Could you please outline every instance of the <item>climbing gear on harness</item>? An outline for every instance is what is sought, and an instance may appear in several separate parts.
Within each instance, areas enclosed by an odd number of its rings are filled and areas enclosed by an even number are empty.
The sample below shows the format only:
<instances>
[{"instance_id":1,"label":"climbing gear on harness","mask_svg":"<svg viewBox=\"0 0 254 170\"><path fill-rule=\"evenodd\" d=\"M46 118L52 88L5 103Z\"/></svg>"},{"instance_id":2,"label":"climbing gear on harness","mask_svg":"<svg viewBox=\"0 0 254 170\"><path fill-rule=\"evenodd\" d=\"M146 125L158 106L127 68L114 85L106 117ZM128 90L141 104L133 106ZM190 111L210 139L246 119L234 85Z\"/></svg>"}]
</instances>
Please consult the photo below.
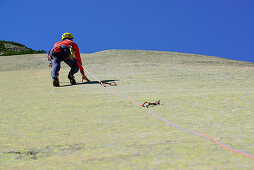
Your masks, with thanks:
<instances>
[{"instance_id":1,"label":"climbing gear on harness","mask_svg":"<svg viewBox=\"0 0 254 170\"><path fill-rule=\"evenodd\" d=\"M155 106L156 105L160 105L160 100L157 101L153 103L149 102L145 102L140 106L144 107L148 107L152 105Z\"/></svg>"},{"instance_id":2,"label":"climbing gear on harness","mask_svg":"<svg viewBox=\"0 0 254 170\"><path fill-rule=\"evenodd\" d=\"M58 77L53 77L53 86L55 87L59 87L60 86Z\"/></svg>"},{"instance_id":3,"label":"climbing gear on harness","mask_svg":"<svg viewBox=\"0 0 254 170\"><path fill-rule=\"evenodd\" d=\"M70 83L74 85L75 84L76 84L75 78L72 74L68 74L68 78L70 81Z\"/></svg>"},{"instance_id":4,"label":"climbing gear on harness","mask_svg":"<svg viewBox=\"0 0 254 170\"><path fill-rule=\"evenodd\" d=\"M71 33L67 32L62 35L62 40L67 39L73 39L73 35Z\"/></svg>"},{"instance_id":5,"label":"climbing gear on harness","mask_svg":"<svg viewBox=\"0 0 254 170\"><path fill-rule=\"evenodd\" d=\"M47 55L49 63L49 67L53 68L52 67L52 62L51 64L52 56L50 54L51 52L51 48L48 52L48 57Z\"/></svg>"},{"instance_id":6,"label":"climbing gear on harness","mask_svg":"<svg viewBox=\"0 0 254 170\"><path fill-rule=\"evenodd\" d=\"M55 57L56 57L62 60L63 61L67 59L68 58L72 59L70 60L75 60L75 56L74 55L75 51L72 46L70 47L66 45L61 45L59 46L58 46L49 50L48 53L48 60L50 64L51 62L51 60Z\"/></svg>"},{"instance_id":7,"label":"climbing gear on harness","mask_svg":"<svg viewBox=\"0 0 254 170\"><path fill-rule=\"evenodd\" d=\"M50 57L51 60L53 58L56 57L62 60L63 61L67 59L67 58L71 56L72 52L71 51L71 47L70 47L66 45L62 45L58 46L54 48L53 47L50 51L50 55L49 53Z\"/></svg>"},{"instance_id":8,"label":"climbing gear on harness","mask_svg":"<svg viewBox=\"0 0 254 170\"><path fill-rule=\"evenodd\" d=\"M69 58L73 60L75 59L74 52L75 54L75 50L71 47L70 48L70 53Z\"/></svg>"}]
</instances>

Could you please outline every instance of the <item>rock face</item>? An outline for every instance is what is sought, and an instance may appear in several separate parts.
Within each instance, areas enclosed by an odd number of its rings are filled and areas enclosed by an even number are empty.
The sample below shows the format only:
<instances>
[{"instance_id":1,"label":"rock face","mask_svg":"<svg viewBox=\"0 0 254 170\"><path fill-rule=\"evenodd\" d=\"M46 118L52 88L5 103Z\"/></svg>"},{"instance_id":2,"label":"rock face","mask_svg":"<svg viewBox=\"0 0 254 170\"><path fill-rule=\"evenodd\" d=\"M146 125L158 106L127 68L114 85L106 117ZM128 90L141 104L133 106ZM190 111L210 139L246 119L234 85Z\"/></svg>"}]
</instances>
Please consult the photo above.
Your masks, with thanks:
<instances>
[{"instance_id":1,"label":"rock face","mask_svg":"<svg viewBox=\"0 0 254 170\"><path fill-rule=\"evenodd\" d=\"M30 50L24 47L19 46L14 44L8 43L3 43L6 49L11 50L17 52L27 51Z\"/></svg>"},{"instance_id":2,"label":"rock face","mask_svg":"<svg viewBox=\"0 0 254 170\"><path fill-rule=\"evenodd\" d=\"M81 74L75 73L77 84L72 87L67 76L70 69L67 64L62 63L60 74L60 88L53 87L46 54L30 54L10 56L0 56L0 169L40 169L43 164L43 169L237 169L253 169L254 165L253 160L221 148L210 140L180 130L155 117L144 108L126 99L108 92L113 90L121 95L130 97L139 103L161 101L161 105L149 108L157 115L186 129L204 133L218 140L247 152L254 154L254 140L253 136L254 112L254 63L244 62L203 55L155 51L129 50L109 50L89 54L81 54L84 67L93 75L106 82L116 81L117 86L109 86L105 89L93 78L87 75L91 79L91 83L81 82Z\"/></svg>"}]
</instances>

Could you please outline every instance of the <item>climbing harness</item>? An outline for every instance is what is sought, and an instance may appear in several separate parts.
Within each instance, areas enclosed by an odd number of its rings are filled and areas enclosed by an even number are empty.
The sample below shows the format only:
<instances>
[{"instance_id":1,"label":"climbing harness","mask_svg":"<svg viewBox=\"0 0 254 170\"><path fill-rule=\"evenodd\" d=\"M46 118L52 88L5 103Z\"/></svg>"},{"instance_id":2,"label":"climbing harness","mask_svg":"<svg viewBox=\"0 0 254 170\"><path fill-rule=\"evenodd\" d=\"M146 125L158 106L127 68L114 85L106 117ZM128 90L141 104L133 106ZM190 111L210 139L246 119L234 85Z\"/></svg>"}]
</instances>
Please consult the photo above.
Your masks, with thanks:
<instances>
[{"instance_id":1,"label":"climbing harness","mask_svg":"<svg viewBox=\"0 0 254 170\"><path fill-rule=\"evenodd\" d=\"M160 100L157 101L153 103L149 102L145 102L140 106L144 107L148 107L147 108L150 106L160 105Z\"/></svg>"}]
</instances>

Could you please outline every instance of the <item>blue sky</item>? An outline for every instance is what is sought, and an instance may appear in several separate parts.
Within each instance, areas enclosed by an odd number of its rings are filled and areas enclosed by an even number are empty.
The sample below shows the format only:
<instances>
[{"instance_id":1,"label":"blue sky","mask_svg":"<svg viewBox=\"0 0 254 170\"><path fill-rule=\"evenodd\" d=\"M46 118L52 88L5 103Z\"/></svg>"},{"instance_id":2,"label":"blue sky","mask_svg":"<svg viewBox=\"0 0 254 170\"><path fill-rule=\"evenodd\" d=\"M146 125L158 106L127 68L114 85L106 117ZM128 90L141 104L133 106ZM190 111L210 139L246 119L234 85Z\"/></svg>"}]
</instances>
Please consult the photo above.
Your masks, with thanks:
<instances>
[{"instance_id":1,"label":"blue sky","mask_svg":"<svg viewBox=\"0 0 254 170\"><path fill-rule=\"evenodd\" d=\"M31 48L39 50L44 49L46 51L53 46L55 42L61 39L61 35L65 32L71 32L74 36L74 40L79 46L81 53L89 53L111 49L125 49L152 50L201 54L254 62L253 50L254 34L254 0L74 0L70 1L64 0L0 0L0 7L1 21L0 32L0 40L5 40L18 42L22 43Z\"/></svg>"}]
</instances>

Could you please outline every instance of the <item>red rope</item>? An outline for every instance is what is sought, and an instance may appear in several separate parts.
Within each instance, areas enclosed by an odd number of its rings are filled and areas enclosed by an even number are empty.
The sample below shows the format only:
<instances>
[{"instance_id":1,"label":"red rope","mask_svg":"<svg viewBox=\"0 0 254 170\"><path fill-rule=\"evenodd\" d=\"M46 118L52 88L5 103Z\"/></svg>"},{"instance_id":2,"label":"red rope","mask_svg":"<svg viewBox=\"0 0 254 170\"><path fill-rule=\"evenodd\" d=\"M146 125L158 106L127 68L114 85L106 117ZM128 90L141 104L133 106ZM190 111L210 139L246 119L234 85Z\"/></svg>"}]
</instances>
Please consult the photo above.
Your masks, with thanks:
<instances>
[{"instance_id":1,"label":"red rope","mask_svg":"<svg viewBox=\"0 0 254 170\"><path fill-rule=\"evenodd\" d=\"M159 116L150 110L147 106L136 101L129 97L125 96L122 95L116 92L111 89L109 89L105 86L104 85L101 81L91 74L88 70L84 69L88 74L101 84L104 88L110 92L115 94L123 98L125 98L131 101L140 106L142 106L146 108L148 112L149 112L155 116L156 117L162 120L168 124L181 130L197 135L203 137L212 141L218 145L226 149L241 155L254 159L254 155L248 153L243 151L241 151L225 144L203 133L191 130L185 129Z\"/></svg>"}]
</instances>

